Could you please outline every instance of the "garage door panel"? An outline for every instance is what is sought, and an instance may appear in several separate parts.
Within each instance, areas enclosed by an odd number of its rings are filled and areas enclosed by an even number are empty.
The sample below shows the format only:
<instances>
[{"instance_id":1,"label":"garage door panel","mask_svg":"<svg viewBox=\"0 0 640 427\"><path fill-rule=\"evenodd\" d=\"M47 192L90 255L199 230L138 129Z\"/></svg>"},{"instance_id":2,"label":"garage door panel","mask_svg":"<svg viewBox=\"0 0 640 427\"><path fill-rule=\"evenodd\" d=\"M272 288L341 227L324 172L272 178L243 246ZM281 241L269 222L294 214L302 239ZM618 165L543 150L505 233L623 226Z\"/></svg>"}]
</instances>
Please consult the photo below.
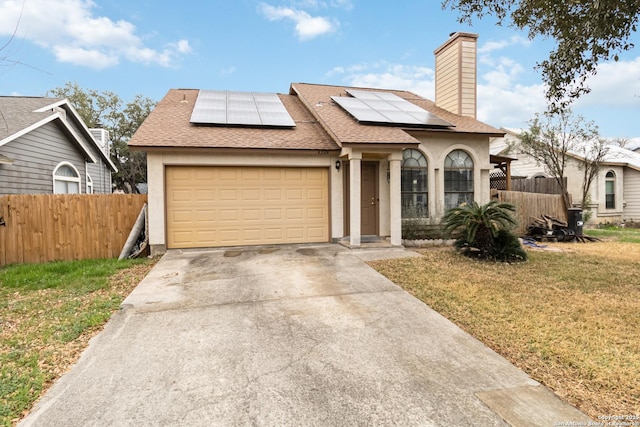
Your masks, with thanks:
<instances>
[{"instance_id":1,"label":"garage door panel","mask_svg":"<svg viewBox=\"0 0 640 427\"><path fill-rule=\"evenodd\" d=\"M245 168L241 170L241 179L245 181L256 181L260 180L260 170L258 169L253 169Z\"/></svg>"},{"instance_id":2,"label":"garage door panel","mask_svg":"<svg viewBox=\"0 0 640 427\"><path fill-rule=\"evenodd\" d=\"M196 241L201 243L205 243L212 242L216 240L217 233L214 229L211 229L207 230L201 230L196 233Z\"/></svg>"},{"instance_id":3,"label":"garage door panel","mask_svg":"<svg viewBox=\"0 0 640 427\"><path fill-rule=\"evenodd\" d=\"M327 216L327 212L326 209L322 208L311 208L307 209L307 217L308 219L319 220L328 220Z\"/></svg>"},{"instance_id":4,"label":"garage door panel","mask_svg":"<svg viewBox=\"0 0 640 427\"><path fill-rule=\"evenodd\" d=\"M326 231L324 228L320 227L309 227L307 231L308 231L308 236L313 239L317 239L326 238Z\"/></svg>"},{"instance_id":5,"label":"garage door panel","mask_svg":"<svg viewBox=\"0 0 640 427\"><path fill-rule=\"evenodd\" d=\"M319 188L311 188L313 189L308 189L307 192L306 196L308 200L326 200L326 194L324 190Z\"/></svg>"},{"instance_id":6,"label":"garage door panel","mask_svg":"<svg viewBox=\"0 0 640 427\"><path fill-rule=\"evenodd\" d=\"M301 227L290 227L286 229L287 237L287 238L296 240L303 239L305 234L303 228Z\"/></svg>"},{"instance_id":7,"label":"garage door panel","mask_svg":"<svg viewBox=\"0 0 640 427\"><path fill-rule=\"evenodd\" d=\"M286 199L290 201L294 200L298 201L303 199L303 190L301 189L292 189L290 188L286 190Z\"/></svg>"},{"instance_id":8,"label":"garage door panel","mask_svg":"<svg viewBox=\"0 0 640 427\"><path fill-rule=\"evenodd\" d=\"M286 216L287 220L296 220L303 219L304 215L303 214L304 210L301 208L290 208L286 210Z\"/></svg>"},{"instance_id":9,"label":"garage door panel","mask_svg":"<svg viewBox=\"0 0 640 427\"><path fill-rule=\"evenodd\" d=\"M264 199L267 201L278 201L282 200L283 193L281 189L277 188L272 188L274 189L265 189L264 194Z\"/></svg>"},{"instance_id":10,"label":"garage door panel","mask_svg":"<svg viewBox=\"0 0 640 427\"><path fill-rule=\"evenodd\" d=\"M236 241L240 239L240 230L236 229L228 229L224 228L226 229L222 229L219 231L220 237L220 241L223 242L232 242Z\"/></svg>"},{"instance_id":11,"label":"garage door panel","mask_svg":"<svg viewBox=\"0 0 640 427\"><path fill-rule=\"evenodd\" d=\"M213 171L217 173L215 177L220 180L225 181L236 181L238 178L238 170L234 168L224 168L222 169L218 169L217 171Z\"/></svg>"},{"instance_id":12,"label":"garage door panel","mask_svg":"<svg viewBox=\"0 0 640 427\"><path fill-rule=\"evenodd\" d=\"M262 237L261 229L257 228L245 228L242 233L243 238L246 242L257 243L255 242L260 242Z\"/></svg>"},{"instance_id":13,"label":"garage door panel","mask_svg":"<svg viewBox=\"0 0 640 427\"><path fill-rule=\"evenodd\" d=\"M279 180L280 182L283 178L282 177L283 171L280 169L271 168L273 169L266 169L264 173L264 179L267 181L277 181L276 184L279 185Z\"/></svg>"},{"instance_id":14,"label":"garage door panel","mask_svg":"<svg viewBox=\"0 0 640 427\"><path fill-rule=\"evenodd\" d=\"M236 189L221 188L219 191L219 196L220 200L229 200L236 201L239 199L238 190Z\"/></svg>"},{"instance_id":15,"label":"garage door panel","mask_svg":"<svg viewBox=\"0 0 640 427\"><path fill-rule=\"evenodd\" d=\"M265 220L281 220L283 217L283 210L280 208L271 208L273 209L266 208L268 209L264 209L264 214Z\"/></svg>"},{"instance_id":16,"label":"garage door panel","mask_svg":"<svg viewBox=\"0 0 640 427\"><path fill-rule=\"evenodd\" d=\"M285 179L289 181L301 181L303 178L303 170L301 169L289 169L285 170Z\"/></svg>"},{"instance_id":17,"label":"garage door panel","mask_svg":"<svg viewBox=\"0 0 640 427\"><path fill-rule=\"evenodd\" d=\"M173 191L170 195L171 200L176 201L190 201L192 198L192 191L187 189L188 190L177 190Z\"/></svg>"},{"instance_id":18,"label":"garage door panel","mask_svg":"<svg viewBox=\"0 0 640 427\"><path fill-rule=\"evenodd\" d=\"M257 221L262 220L262 211L259 209L247 209L243 210L242 215L244 221Z\"/></svg>"},{"instance_id":19,"label":"garage door panel","mask_svg":"<svg viewBox=\"0 0 640 427\"><path fill-rule=\"evenodd\" d=\"M196 190L195 193L195 200L199 202L210 202L215 200L215 191L211 190Z\"/></svg>"},{"instance_id":20,"label":"garage door panel","mask_svg":"<svg viewBox=\"0 0 640 427\"><path fill-rule=\"evenodd\" d=\"M237 209L221 209L219 212L219 217L220 221L237 221L239 217L239 213Z\"/></svg>"},{"instance_id":21,"label":"garage door panel","mask_svg":"<svg viewBox=\"0 0 640 427\"><path fill-rule=\"evenodd\" d=\"M167 233L168 248L206 247L261 244L320 242L328 242L328 174L326 169L309 168L209 167L176 167L166 167Z\"/></svg>"},{"instance_id":22,"label":"garage door panel","mask_svg":"<svg viewBox=\"0 0 640 427\"><path fill-rule=\"evenodd\" d=\"M283 228L266 228L265 231L265 238L270 241L279 241L283 240L284 237Z\"/></svg>"},{"instance_id":23,"label":"garage door panel","mask_svg":"<svg viewBox=\"0 0 640 427\"><path fill-rule=\"evenodd\" d=\"M261 198L261 193L260 189L244 189L241 194L243 202L244 201L259 201Z\"/></svg>"}]
</instances>

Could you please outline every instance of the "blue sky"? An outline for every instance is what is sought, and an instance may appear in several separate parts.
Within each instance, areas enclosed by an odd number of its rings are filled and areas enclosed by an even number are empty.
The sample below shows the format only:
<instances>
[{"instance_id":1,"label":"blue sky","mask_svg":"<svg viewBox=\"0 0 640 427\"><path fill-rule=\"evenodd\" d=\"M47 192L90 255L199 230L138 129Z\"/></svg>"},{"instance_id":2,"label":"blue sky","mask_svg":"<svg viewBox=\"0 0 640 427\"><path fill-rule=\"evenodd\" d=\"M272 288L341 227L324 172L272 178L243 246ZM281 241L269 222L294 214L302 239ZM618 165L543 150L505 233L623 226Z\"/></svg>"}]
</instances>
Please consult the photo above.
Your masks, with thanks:
<instances>
[{"instance_id":1,"label":"blue sky","mask_svg":"<svg viewBox=\"0 0 640 427\"><path fill-rule=\"evenodd\" d=\"M188 88L287 93L291 81L411 90L430 99L434 96L434 50L446 40L452 31L478 32L478 118L496 127L525 127L534 114L545 110L544 89L534 63L544 59L553 45L549 40L528 40L526 34L510 27L497 26L492 18L476 21L471 27L457 23L457 13L440 8L440 1L408 0L397 2L350 0L240 0L183 2L161 0L0 0L0 60L0 95L41 95L70 81L77 82L82 88L114 92L128 102L138 93L159 101L170 88ZM601 65L598 76L589 81L594 91L578 101L573 110L599 125L603 137L640 137L640 36L634 34L637 49L621 55L621 61Z\"/></svg>"}]
</instances>

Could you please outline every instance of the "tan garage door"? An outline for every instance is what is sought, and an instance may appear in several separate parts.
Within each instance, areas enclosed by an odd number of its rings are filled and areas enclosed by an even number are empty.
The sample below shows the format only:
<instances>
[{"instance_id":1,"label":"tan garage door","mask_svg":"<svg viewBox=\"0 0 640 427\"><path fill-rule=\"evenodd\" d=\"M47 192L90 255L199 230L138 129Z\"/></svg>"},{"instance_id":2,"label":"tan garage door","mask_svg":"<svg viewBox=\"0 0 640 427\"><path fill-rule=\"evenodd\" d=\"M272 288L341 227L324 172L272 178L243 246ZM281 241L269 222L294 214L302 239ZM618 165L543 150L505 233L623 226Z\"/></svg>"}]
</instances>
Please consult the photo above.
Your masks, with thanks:
<instances>
[{"instance_id":1,"label":"tan garage door","mask_svg":"<svg viewBox=\"0 0 640 427\"><path fill-rule=\"evenodd\" d=\"M312 168L209 167L166 166L166 193L167 247L172 248L185 248L292 243L325 242L329 240L328 174L326 169Z\"/></svg>"}]
</instances>

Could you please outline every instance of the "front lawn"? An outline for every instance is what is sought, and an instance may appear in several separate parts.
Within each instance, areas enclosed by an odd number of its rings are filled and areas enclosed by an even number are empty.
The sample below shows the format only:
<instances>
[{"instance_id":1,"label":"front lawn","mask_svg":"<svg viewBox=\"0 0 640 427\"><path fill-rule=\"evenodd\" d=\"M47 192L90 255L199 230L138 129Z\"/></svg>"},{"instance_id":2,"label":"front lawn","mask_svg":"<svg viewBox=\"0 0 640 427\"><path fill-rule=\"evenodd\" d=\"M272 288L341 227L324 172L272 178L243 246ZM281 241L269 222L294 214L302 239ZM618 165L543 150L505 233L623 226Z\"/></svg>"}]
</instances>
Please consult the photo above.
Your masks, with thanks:
<instances>
[{"instance_id":1,"label":"front lawn","mask_svg":"<svg viewBox=\"0 0 640 427\"><path fill-rule=\"evenodd\" d=\"M16 423L49 386L75 363L91 337L99 331L120 304L152 267L154 262L148 259L119 261L111 259L51 263L36 265L17 265L0 268L0 425L9 426Z\"/></svg>"},{"instance_id":2,"label":"front lawn","mask_svg":"<svg viewBox=\"0 0 640 427\"><path fill-rule=\"evenodd\" d=\"M584 233L607 241L616 241L632 243L640 243L640 228L631 228L609 227L602 228L586 229L585 228Z\"/></svg>"},{"instance_id":3,"label":"front lawn","mask_svg":"<svg viewBox=\"0 0 640 427\"><path fill-rule=\"evenodd\" d=\"M450 248L422 250L423 257L371 262L372 266L393 281L499 353L560 396L596 420L599 415L628 415L640 413L640 244L610 241L595 243L560 243L549 245L563 252L529 251L530 259L527 263L510 264L476 261L460 255Z\"/></svg>"}]
</instances>

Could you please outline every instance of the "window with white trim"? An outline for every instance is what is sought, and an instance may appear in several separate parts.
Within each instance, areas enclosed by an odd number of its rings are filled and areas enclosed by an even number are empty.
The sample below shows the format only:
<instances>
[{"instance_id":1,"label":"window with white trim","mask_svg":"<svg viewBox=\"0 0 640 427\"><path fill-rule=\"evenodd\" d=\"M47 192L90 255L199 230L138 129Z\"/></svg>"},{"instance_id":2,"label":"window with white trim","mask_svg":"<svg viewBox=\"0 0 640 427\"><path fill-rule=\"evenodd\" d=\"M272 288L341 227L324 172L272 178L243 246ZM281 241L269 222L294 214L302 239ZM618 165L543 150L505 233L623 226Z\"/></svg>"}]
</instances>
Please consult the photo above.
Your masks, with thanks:
<instances>
[{"instance_id":1,"label":"window with white trim","mask_svg":"<svg viewBox=\"0 0 640 427\"><path fill-rule=\"evenodd\" d=\"M464 203L471 203L474 199L474 185L473 180L474 164L472 159L469 154L462 150L454 150L446 156L444 164L444 181L445 211L459 206Z\"/></svg>"},{"instance_id":2,"label":"window with white trim","mask_svg":"<svg viewBox=\"0 0 640 427\"><path fill-rule=\"evenodd\" d=\"M53 176L53 184L54 194L79 194L80 190L81 180L80 175L75 167L70 163L66 162L62 162L54 169Z\"/></svg>"},{"instance_id":3,"label":"window with white trim","mask_svg":"<svg viewBox=\"0 0 640 427\"><path fill-rule=\"evenodd\" d=\"M86 194L93 194L94 192L94 190L93 181L91 177L87 172L86 179Z\"/></svg>"},{"instance_id":4,"label":"window with white trim","mask_svg":"<svg viewBox=\"0 0 640 427\"><path fill-rule=\"evenodd\" d=\"M605 205L606 209L615 209L615 173L612 171L607 171L605 178Z\"/></svg>"}]
</instances>

